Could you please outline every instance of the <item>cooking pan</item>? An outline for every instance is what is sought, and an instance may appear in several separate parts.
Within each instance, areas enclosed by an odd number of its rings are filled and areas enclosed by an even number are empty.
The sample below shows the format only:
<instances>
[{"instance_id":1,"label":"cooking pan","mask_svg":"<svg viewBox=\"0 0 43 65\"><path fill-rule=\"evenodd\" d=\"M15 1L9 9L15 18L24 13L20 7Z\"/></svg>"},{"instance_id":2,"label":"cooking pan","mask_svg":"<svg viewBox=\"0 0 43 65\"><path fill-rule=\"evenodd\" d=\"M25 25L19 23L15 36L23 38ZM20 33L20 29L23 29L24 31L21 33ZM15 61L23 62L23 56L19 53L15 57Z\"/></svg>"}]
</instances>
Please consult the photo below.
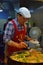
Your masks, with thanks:
<instances>
[{"instance_id":1,"label":"cooking pan","mask_svg":"<svg viewBox=\"0 0 43 65\"><path fill-rule=\"evenodd\" d=\"M10 57L8 57L8 65L39 65L37 64L43 65L43 62L39 63L31 63L21 62L14 60ZM23 50L23 51L14 52L11 56L22 53L23 52L27 50Z\"/></svg>"}]
</instances>

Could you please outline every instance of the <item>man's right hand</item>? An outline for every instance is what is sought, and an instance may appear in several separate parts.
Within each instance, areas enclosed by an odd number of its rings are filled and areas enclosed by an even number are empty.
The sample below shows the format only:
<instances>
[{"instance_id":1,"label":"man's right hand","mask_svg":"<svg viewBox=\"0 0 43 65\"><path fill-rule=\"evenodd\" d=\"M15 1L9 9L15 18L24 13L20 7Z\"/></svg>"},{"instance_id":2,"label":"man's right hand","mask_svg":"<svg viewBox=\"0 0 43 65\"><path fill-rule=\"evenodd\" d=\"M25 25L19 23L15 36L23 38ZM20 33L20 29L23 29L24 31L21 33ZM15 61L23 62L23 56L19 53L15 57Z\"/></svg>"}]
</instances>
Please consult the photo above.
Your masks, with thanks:
<instances>
[{"instance_id":1,"label":"man's right hand","mask_svg":"<svg viewBox=\"0 0 43 65\"><path fill-rule=\"evenodd\" d=\"M19 48L27 48L29 46L24 42L20 42L19 44Z\"/></svg>"},{"instance_id":2,"label":"man's right hand","mask_svg":"<svg viewBox=\"0 0 43 65\"><path fill-rule=\"evenodd\" d=\"M10 46L11 46L23 49L23 48L27 48L29 46L24 42L22 42L18 43L11 40L11 42L10 40L7 44Z\"/></svg>"}]
</instances>

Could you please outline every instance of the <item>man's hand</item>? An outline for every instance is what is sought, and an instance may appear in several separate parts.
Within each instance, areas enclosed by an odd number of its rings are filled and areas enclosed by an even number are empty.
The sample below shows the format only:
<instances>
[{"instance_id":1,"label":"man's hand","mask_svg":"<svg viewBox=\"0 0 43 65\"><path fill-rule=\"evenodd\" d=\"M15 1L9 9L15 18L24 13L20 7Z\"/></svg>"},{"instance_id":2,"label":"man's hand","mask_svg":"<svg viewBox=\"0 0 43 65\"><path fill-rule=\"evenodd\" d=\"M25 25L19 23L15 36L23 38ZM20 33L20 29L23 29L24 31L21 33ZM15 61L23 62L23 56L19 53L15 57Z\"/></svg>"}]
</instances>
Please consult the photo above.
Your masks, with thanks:
<instances>
[{"instance_id":1,"label":"man's hand","mask_svg":"<svg viewBox=\"0 0 43 65\"><path fill-rule=\"evenodd\" d=\"M19 48L27 48L29 46L24 42L20 42L19 44Z\"/></svg>"},{"instance_id":2,"label":"man's hand","mask_svg":"<svg viewBox=\"0 0 43 65\"><path fill-rule=\"evenodd\" d=\"M32 40L32 38L28 37L30 36L25 35L25 39L28 41Z\"/></svg>"},{"instance_id":3,"label":"man's hand","mask_svg":"<svg viewBox=\"0 0 43 65\"><path fill-rule=\"evenodd\" d=\"M22 42L18 43L11 40L7 43L7 45L12 46L18 48L27 48L29 46L24 42Z\"/></svg>"}]
</instances>

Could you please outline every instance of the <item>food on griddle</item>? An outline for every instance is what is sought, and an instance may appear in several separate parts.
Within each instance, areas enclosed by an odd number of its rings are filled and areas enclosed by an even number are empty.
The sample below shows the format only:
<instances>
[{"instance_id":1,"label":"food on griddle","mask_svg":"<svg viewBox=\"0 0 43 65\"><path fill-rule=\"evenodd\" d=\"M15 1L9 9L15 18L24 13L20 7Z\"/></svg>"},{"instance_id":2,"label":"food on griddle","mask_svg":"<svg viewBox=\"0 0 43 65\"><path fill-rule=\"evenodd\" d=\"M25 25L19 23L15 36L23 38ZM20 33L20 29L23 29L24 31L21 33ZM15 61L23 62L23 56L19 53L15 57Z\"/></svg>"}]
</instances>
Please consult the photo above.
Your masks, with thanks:
<instances>
[{"instance_id":1,"label":"food on griddle","mask_svg":"<svg viewBox=\"0 0 43 65\"><path fill-rule=\"evenodd\" d=\"M34 50L36 49L31 49L30 51L28 50L21 52L18 53L14 55L10 56L11 59L15 61L27 63L43 63L43 54L39 51Z\"/></svg>"}]
</instances>

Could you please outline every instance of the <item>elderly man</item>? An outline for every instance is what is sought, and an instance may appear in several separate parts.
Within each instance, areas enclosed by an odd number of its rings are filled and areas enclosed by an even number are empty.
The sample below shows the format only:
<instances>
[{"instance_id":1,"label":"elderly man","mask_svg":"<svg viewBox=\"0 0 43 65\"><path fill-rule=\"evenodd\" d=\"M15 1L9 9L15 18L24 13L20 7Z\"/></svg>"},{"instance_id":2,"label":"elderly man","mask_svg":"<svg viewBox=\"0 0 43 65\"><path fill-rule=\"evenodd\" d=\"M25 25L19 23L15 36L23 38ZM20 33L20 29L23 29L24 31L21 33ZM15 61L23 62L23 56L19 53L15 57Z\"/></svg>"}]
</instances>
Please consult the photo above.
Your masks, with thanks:
<instances>
[{"instance_id":1,"label":"elderly man","mask_svg":"<svg viewBox=\"0 0 43 65\"><path fill-rule=\"evenodd\" d=\"M27 28L25 23L27 23L25 22L29 20L30 17L31 19L31 15L29 10L25 7L21 7L18 11L17 14L17 18L16 18L11 21L9 21L6 27L3 39L4 40L4 44L5 42L7 46L7 51L9 55L13 53L11 52L18 51L19 51L25 48L27 48L27 45L24 41L25 39L30 40L32 39L27 36L26 35L26 28Z\"/></svg>"}]
</instances>

